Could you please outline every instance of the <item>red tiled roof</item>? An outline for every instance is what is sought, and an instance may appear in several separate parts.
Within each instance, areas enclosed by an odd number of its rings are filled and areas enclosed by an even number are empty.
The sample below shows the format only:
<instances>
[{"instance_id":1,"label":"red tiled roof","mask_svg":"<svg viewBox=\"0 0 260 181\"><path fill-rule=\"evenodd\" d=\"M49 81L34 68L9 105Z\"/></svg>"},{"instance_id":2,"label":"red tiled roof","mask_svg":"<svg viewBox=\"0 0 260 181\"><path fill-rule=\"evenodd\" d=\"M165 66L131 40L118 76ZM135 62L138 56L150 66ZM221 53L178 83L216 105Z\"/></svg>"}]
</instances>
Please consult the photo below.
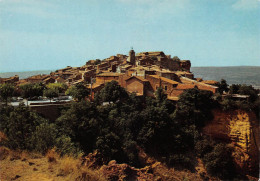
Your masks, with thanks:
<instances>
[{"instance_id":1,"label":"red tiled roof","mask_svg":"<svg viewBox=\"0 0 260 181\"><path fill-rule=\"evenodd\" d=\"M214 80L205 80L201 82L203 83L213 85L217 84L218 82Z\"/></svg>"},{"instance_id":2,"label":"red tiled roof","mask_svg":"<svg viewBox=\"0 0 260 181\"><path fill-rule=\"evenodd\" d=\"M170 79L163 77L161 77L161 81L162 80L171 84L179 84L179 83Z\"/></svg>"},{"instance_id":3,"label":"red tiled roof","mask_svg":"<svg viewBox=\"0 0 260 181\"><path fill-rule=\"evenodd\" d=\"M124 74L122 73L115 73L105 72L107 73L102 73L95 76L100 77L107 76L105 77L115 76L119 76Z\"/></svg>"},{"instance_id":4,"label":"red tiled roof","mask_svg":"<svg viewBox=\"0 0 260 181\"><path fill-rule=\"evenodd\" d=\"M196 85L192 84L178 84L177 87L177 89L190 89L195 88Z\"/></svg>"},{"instance_id":5,"label":"red tiled roof","mask_svg":"<svg viewBox=\"0 0 260 181\"><path fill-rule=\"evenodd\" d=\"M144 77L138 76L133 76L124 80L126 81L130 79L135 78L136 78L143 82L148 82L148 80L143 78Z\"/></svg>"},{"instance_id":6,"label":"red tiled roof","mask_svg":"<svg viewBox=\"0 0 260 181\"><path fill-rule=\"evenodd\" d=\"M160 76L156 75L148 75L150 76L157 79L160 79Z\"/></svg>"},{"instance_id":7,"label":"red tiled roof","mask_svg":"<svg viewBox=\"0 0 260 181\"><path fill-rule=\"evenodd\" d=\"M157 79L160 79L165 82L172 84L178 84L180 83L167 78L158 76L159 75L148 75Z\"/></svg>"}]
</instances>

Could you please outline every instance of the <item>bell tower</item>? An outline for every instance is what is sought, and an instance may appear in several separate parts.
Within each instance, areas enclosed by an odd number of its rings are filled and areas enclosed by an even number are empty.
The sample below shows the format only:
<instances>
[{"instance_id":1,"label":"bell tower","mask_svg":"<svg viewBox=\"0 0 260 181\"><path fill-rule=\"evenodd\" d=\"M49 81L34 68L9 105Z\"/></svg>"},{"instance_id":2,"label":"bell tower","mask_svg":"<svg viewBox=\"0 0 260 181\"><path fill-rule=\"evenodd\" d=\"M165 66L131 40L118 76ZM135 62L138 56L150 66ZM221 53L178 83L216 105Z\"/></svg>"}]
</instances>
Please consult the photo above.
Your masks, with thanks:
<instances>
[{"instance_id":1,"label":"bell tower","mask_svg":"<svg viewBox=\"0 0 260 181\"><path fill-rule=\"evenodd\" d=\"M135 65L135 50L134 52L133 47L129 52L129 57L127 58L127 62L133 65Z\"/></svg>"}]
</instances>

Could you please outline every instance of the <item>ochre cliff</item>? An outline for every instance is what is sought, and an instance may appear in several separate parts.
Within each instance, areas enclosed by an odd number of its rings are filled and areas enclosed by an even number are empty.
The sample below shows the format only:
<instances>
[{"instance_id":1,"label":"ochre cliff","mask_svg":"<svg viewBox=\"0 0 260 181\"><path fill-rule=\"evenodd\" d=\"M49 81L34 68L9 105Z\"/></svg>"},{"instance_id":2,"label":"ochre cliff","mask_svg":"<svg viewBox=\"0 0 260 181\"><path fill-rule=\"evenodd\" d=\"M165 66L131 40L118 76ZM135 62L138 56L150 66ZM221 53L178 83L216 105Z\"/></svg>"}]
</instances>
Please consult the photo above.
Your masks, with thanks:
<instances>
[{"instance_id":1,"label":"ochre cliff","mask_svg":"<svg viewBox=\"0 0 260 181\"><path fill-rule=\"evenodd\" d=\"M251 174L255 175L258 174L259 166L259 124L258 120L256 116L253 112L248 112L241 110L224 111L220 110L213 110L214 119L206 125L203 129L204 134L211 136L212 138L219 139L224 141L229 142L234 146L234 150L233 154L235 161L237 164L238 169L246 174Z\"/></svg>"}]
</instances>

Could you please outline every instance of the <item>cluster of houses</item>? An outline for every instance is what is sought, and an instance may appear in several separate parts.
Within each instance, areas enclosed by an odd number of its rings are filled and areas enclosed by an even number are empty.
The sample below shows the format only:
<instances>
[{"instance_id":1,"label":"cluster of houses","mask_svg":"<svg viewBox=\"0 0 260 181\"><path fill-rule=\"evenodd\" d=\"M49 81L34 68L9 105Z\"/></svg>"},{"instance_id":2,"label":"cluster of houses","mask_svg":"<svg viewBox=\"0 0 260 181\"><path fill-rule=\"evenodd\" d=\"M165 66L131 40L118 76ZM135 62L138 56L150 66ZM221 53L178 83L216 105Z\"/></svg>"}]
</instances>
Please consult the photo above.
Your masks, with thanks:
<instances>
[{"instance_id":1,"label":"cluster of houses","mask_svg":"<svg viewBox=\"0 0 260 181\"><path fill-rule=\"evenodd\" d=\"M84 66L78 67L69 67L52 72L48 75L37 75L24 79L19 80L18 76L7 78L0 78L0 83L13 83L17 85L28 83L42 82L46 84L51 83L64 83L70 86L83 82L87 85L86 88L91 90L90 98L94 98L94 95L104 87L105 83L113 80L118 82L120 86L124 87L127 91L136 93L137 96L154 96L154 92L161 86L167 95L167 98L171 100L178 100L179 95L185 90L197 87L198 89L211 91L215 94L219 88L215 86L217 82L215 81L202 80L201 78L194 78L194 76L190 71L191 64L189 60L181 60L176 57L171 58L171 55L165 55L163 51L153 52L143 52L135 54L134 50L130 50L129 55L117 54L101 61L99 60L89 60Z\"/></svg>"}]
</instances>

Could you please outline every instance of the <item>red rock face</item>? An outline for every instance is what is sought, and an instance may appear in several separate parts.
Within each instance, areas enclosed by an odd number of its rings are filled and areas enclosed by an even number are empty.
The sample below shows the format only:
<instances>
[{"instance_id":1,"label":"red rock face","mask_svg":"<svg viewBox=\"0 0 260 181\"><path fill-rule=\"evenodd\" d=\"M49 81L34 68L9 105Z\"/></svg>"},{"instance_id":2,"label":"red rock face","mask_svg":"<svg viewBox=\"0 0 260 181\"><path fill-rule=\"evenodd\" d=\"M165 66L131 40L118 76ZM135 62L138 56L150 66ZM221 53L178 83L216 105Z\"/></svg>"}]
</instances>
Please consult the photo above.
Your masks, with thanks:
<instances>
[{"instance_id":1,"label":"red rock face","mask_svg":"<svg viewBox=\"0 0 260 181\"><path fill-rule=\"evenodd\" d=\"M142 169L137 169L126 164L117 164L115 160L111 160L108 165L105 165L101 167L101 170L105 177L109 180L154 180L155 176L154 178L153 174L148 173L149 171L149 167L141 168Z\"/></svg>"},{"instance_id":2,"label":"red rock face","mask_svg":"<svg viewBox=\"0 0 260 181\"><path fill-rule=\"evenodd\" d=\"M218 110L214 110L214 119L206 125L203 129L204 134L208 135L214 138L221 139L231 143L233 145L234 149L233 155L234 159L237 164L237 169L238 169L245 174L249 174L256 175L259 169L259 154L258 150L259 146L259 124L255 115L253 112L246 112L241 110L225 111Z\"/></svg>"}]
</instances>

